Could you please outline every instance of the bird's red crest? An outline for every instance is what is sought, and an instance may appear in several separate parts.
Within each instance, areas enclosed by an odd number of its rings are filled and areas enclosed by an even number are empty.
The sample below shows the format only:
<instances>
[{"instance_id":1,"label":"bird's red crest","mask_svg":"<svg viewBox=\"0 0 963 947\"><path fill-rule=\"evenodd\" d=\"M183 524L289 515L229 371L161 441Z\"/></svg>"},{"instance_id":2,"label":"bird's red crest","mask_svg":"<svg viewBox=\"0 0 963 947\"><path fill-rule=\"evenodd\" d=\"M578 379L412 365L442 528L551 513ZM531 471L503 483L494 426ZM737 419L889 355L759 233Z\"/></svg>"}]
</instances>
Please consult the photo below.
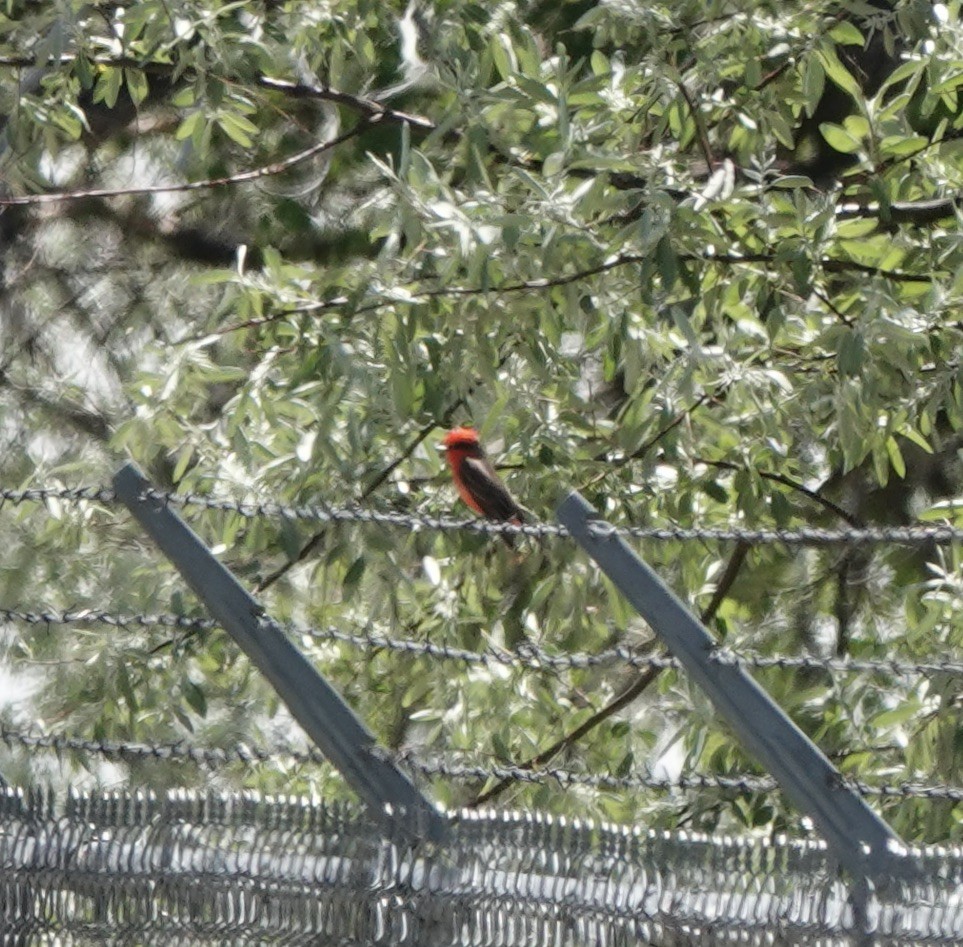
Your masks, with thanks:
<instances>
[{"instance_id":1,"label":"bird's red crest","mask_svg":"<svg viewBox=\"0 0 963 947\"><path fill-rule=\"evenodd\" d=\"M442 442L445 449L477 447L480 442L478 434L476 430L470 427L457 427L448 432Z\"/></svg>"}]
</instances>

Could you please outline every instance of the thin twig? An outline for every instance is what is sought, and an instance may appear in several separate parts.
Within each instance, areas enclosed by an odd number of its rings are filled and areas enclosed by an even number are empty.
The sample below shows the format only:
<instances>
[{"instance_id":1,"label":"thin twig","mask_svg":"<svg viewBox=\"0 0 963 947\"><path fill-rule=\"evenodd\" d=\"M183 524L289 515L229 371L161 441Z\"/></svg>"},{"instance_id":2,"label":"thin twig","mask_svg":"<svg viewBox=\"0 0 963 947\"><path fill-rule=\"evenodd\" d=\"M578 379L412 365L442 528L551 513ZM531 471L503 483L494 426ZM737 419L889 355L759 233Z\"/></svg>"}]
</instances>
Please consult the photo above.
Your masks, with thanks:
<instances>
[{"instance_id":1,"label":"thin twig","mask_svg":"<svg viewBox=\"0 0 963 947\"><path fill-rule=\"evenodd\" d=\"M258 76L255 81L263 88L281 92L293 98L307 98L327 101L347 107L368 117L377 117L384 123L408 125L421 131L430 132L436 130L437 126L426 117L386 107L380 102L340 91L327 86L317 86L300 82L296 83L264 76Z\"/></svg>"},{"instance_id":2,"label":"thin twig","mask_svg":"<svg viewBox=\"0 0 963 947\"><path fill-rule=\"evenodd\" d=\"M522 763L516 765L517 769L527 772L543 766L558 754L575 743L605 720L636 699L658 675L659 670L653 667L643 672L621 693L603 708L592 715L578 727L571 731L545 750ZM466 804L466 808L476 808L499 796L516 782L514 775L502 779L493 786Z\"/></svg>"},{"instance_id":3,"label":"thin twig","mask_svg":"<svg viewBox=\"0 0 963 947\"><path fill-rule=\"evenodd\" d=\"M862 528L865 524L859 517L849 512L831 500L823 496L818 492L791 478L782 474L761 470L754 471L762 478L778 483L798 492L822 506L855 528ZM693 462L721 469L736 471L745 469L733 462L721 460L710 460L699 457L692 457Z\"/></svg>"},{"instance_id":4,"label":"thin twig","mask_svg":"<svg viewBox=\"0 0 963 947\"><path fill-rule=\"evenodd\" d=\"M822 258L814 262L829 272L838 273L855 272L884 277L899 282L932 282L939 275L946 275L933 271L922 273L910 273L905 271L881 268L851 260L831 258ZM778 263L774 255L758 253L748 254L684 255L679 257L686 260L734 265L749 263L758 263L768 265Z\"/></svg>"},{"instance_id":5,"label":"thin twig","mask_svg":"<svg viewBox=\"0 0 963 947\"><path fill-rule=\"evenodd\" d=\"M416 449L438 426L438 422L432 421L422 427L396 458L378 473L375 477L361 492L358 502L364 502L382 485L399 465L411 456ZM303 561L317 550L327 533L327 526L314 533L301 548L296 556L284 563L257 584L256 592L261 593L275 583L296 565ZM446 417L464 403L464 398L459 398L446 412Z\"/></svg>"},{"instance_id":6,"label":"thin twig","mask_svg":"<svg viewBox=\"0 0 963 947\"><path fill-rule=\"evenodd\" d=\"M813 293L823 304L827 306L834 315L849 328L854 328L854 322L839 309L825 294L814 288Z\"/></svg>"},{"instance_id":7,"label":"thin twig","mask_svg":"<svg viewBox=\"0 0 963 947\"><path fill-rule=\"evenodd\" d=\"M676 83L692 115L696 128L698 141L710 175L715 167L715 160L711 151L708 134L702 114L685 85L684 81L681 77Z\"/></svg>"},{"instance_id":8,"label":"thin twig","mask_svg":"<svg viewBox=\"0 0 963 947\"><path fill-rule=\"evenodd\" d=\"M606 464L606 469L591 479L583 486L583 490L593 487L603 480L613 470L621 467L633 460L641 459L645 455L668 434L686 420L697 409L711 397L715 397L715 393L706 393L702 395L690 406L681 412L641 446L631 453L615 459L610 459L606 450L593 457L594 461Z\"/></svg>"}]
</instances>

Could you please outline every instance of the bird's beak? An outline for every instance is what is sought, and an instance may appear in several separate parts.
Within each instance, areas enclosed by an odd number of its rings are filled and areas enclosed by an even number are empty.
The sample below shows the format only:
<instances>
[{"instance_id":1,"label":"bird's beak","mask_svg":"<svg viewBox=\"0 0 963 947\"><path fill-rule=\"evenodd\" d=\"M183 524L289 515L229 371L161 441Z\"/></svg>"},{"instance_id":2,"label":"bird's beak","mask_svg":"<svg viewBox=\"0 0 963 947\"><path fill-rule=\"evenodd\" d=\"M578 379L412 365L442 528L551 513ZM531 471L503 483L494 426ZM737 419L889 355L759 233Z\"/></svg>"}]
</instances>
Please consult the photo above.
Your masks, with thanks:
<instances>
[{"instance_id":1,"label":"bird's beak","mask_svg":"<svg viewBox=\"0 0 963 947\"><path fill-rule=\"evenodd\" d=\"M445 453L447 450L447 448L443 442L438 442L435 446L435 450L441 453Z\"/></svg>"}]
</instances>

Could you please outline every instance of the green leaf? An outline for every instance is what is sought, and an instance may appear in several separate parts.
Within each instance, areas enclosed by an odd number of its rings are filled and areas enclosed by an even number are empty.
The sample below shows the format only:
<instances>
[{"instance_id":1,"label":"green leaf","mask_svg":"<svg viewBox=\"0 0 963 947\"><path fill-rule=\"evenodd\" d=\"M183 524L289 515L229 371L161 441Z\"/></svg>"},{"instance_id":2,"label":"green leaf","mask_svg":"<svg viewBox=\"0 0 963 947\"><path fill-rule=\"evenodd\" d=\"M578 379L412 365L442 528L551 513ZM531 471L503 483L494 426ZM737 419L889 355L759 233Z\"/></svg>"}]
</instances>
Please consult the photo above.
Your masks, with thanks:
<instances>
[{"instance_id":1,"label":"green leaf","mask_svg":"<svg viewBox=\"0 0 963 947\"><path fill-rule=\"evenodd\" d=\"M880 487L885 487L888 483L891 468L888 455L884 445L877 442L872 445L871 456L874 474L877 482Z\"/></svg>"},{"instance_id":2,"label":"green leaf","mask_svg":"<svg viewBox=\"0 0 963 947\"><path fill-rule=\"evenodd\" d=\"M171 104L178 108L187 108L195 105L197 100L195 87L189 85L185 85L177 90L171 98Z\"/></svg>"},{"instance_id":3,"label":"green leaf","mask_svg":"<svg viewBox=\"0 0 963 947\"><path fill-rule=\"evenodd\" d=\"M963 498L955 498L950 500L940 501L919 512L916 517L923 522L945 522L951 525L958 526L963 523Z\"/></svg>"},{"instance_id":4,"label":"green leaf","mask_svg":"<svg viewBox=\"0 0 963 947\"><path fill-rule=\"evenodd\" d=\"M715 480L704 481L701 485L702 490L713 500L721 504L727 504L730 499L728 491Z\"/></svg>"},{"instance_id":5,"label":"green leaf","mask_svg":"<svg viewBox=\"0 0 963 947\"><path fill-rule=\"evenodd\" d=\"M803 91L805 99L806 114L811 117L815 112L817 106L822 98L825 86L825 71L821 61L818 56L812 55L807 58L803 73Z\"/></svg>"},{"instance_id":6,"label":"green leaf","mask_svg":"<svg viewBox=\"0 0 963 947\"><path fill-rule=\"evenodd\" d=\"M202 718L206 717L207 713L207 700L204 692L202 688L186 677L182 682L181 689L185 699L189 706Z\"/></svg>"},{"instance_id":7,"label":"green leaf","mask_svg":"<svg viewBox=\"0 0 963 947\"><path fill-rule=\"evenodd\" d=\"M365 571L367 564L366 558L362 555L355 559L345 574L342 584L343 588L348 589L358 585Z\"/></svg>"},{"instance_id":8,"label":"green leaf","mask_svg":"<svg viewBox=\"0 0 963 947\"><path fill-rule=\"evenodd\" d=\"M853 239L866 236L877 230L879 226L879 221L872 218L857 219L859 218L841 222L836 228L837 236L842 239Z\"/></svg>"},{"instance_id":9,"label":"green leaf","mask_svg":"<svg viewBox=\"0 0 963 947\"><path fill-rule=\"evenodd\" d=\"M185 117L181 122L175 134L176 140L184 140L190 138L196 134L201 126L203 126L205 119L204 115L200 111L196 111Z\"/></svg>"},{"instance_id":10,"label":"green leaf","mask_svg":"<svg viewBox=\"0 0 963 947\"><path fill-rule=\"evenodd\" d=\"M901 158L919 153L929 146L929 140L920 135L892 135L884 137L879 143L878 148L881 157L896 158Z\"/></svg>"},{"instance_id":11,"label":"green leaf","mask_svg":"<svg viewBox=\"0 0 963 947\"><path fill-rule=\"evenodd\" d=\"M663 290L668 292L673 286L678 276L678 258L668 237L664 236L658 241L655 251L655 255Z\"/></svg>"},{"instance_id":12,"label":"green leaf","mask_svg":"<svg viewBox=\"0 0 963 947\"><path fill-rule=\"evenodd\" d=\"M818 128L824 139L836 150L845 154L850 154L858 152L862 146L860 140L852 135L842 126L830 123L821 123Z\"/></svg>"},{"instance_id":13,"label":"green leaf","mask_svg":"<svg viewBox=\"0 0 963 947\"><path fill-rule=\"evenodd\" d=\"M864 97L857 81L841 62L835 50L832 46L825 44L819 47L817 54L821 60L827 76L830 79L844 91L850 94L857 102L861 102Z\"/></svg>"},{"instance_id":14,"label":"green leaf","mask_svg":"<svg viewBox=\"0 0 963 947\"><path fill-rule=\"evenodd\" d=\"M216 121L220 128L234 141L243 147L248 148L253 147L253 140L252 135L256 135L258 131L257 126L244 116L233 112L227 112L220 115Z\"/></svg>"},{"instance_id":15,"label":"green leaf","mask_svg":"<svg viewBox=\"0 0 963 947\"><path fill-rule=\"evenodd\" d=\"M897 440L892 436L888 436L886 443L886 447L892 468L896 475L902 479L905 478L906 472L905 462L902 456Z\"/></svg>"},{"instance_id":16,"label":"green leaf","mask_svg":"<svg viewBox=\"0 0 963 947\"><path fill-rule=\"evenodd\" d=\"M92 87L95 80L95 76L93 68L89 58L84 52L78 54L74 64L74 69L82 88L86 90Z\"/></svg>"},{"instance_id":17,"label":"green leaf","mask_svg":"<svg viewBox=\"0 0 963 947\"><path fill-rule=\"evenodd\" d=\"M546 178L550 178L556 176L564 170L566 156L564 152L558 151L551 154L547 157L543 163L543 173Z\"/></svg>"},{"instance_id":18,"label":"green leaf","mask_svg":"<svg viewBox=\"0 0 963 947\"><path fill-rule=\"evenodd\" d=\"M787 189L810 189L814 186L811 178L801 175L784 175L776 178L771 185L776 188Z\"/></svg>"},{"instance_id":19,"label":"green leaf","mask_svg":"<svg viewBox=\"0 0 963 947\"><path fill-rule=\"evenodd\" d=\"M510 37L504 33L500 33L492 37L490 48L493 63L503 81L507 80L517 72L517 65Z\"/></svg>"},{"instance_id":20,"label":"green leaf","mask_svg":"<svg viewBox=\"0 0 963 947\"><path fill-rule=\"evenodd\" d=\"M922 433L909 426L906 426L900 429L900 434L917 445L927 453L934 454L934 448L927 440Z\"/></svg>"},{"instance_id":21,"label":"green leaf","mask_svg":"<svg viewBox=\"0 0 963 947\"><path fill-rule=\"evenodd\" d=\"M904 701L897 707L880 712L867 721L867 726L871 732L882 732L912 720L919 711L919 706L917 700L909 699Z\"/></svg>"},{"instance_id":22,"label":"green leaf","mask_svg":"<svg viewBox=\"0 0 963 947\"><path fill-rule=\"evenodd\" d=\"M864 366L865 350L865 339L861 332L853 330L845 332L841 338L837 354L837 363L840 374L847 377L855 377L860 374Z\"/></svg>"},{"instance_id":23,"label":"green leaf","mask_svg":"<svg viewBox=\"0 0 963 947\"><path fill-rule=\"evenodd\" d=\"M954 92L963 85L963 70L955 72L938 82L930 86L929 91L931 95L942 95L949 92Z\"/></svg>"},{"instance_id":24,"label":"green leaf","mask_svg":"<svg viewBox=\"0 0 963 947\"><path fill-rule=\"evenodd\" d=\"M145 101L149 93L148 81L146 75L142 70L129 68L124 68L124 74L130 96L135 105L139 105Z\"/></svg>"},{"instance_id":25,"label":"green leaf","mask_svg":"<svg viewBox=\"0 0 963 947\"><path fill-rule=\"evenodd\" d=\"M185 445L180 451L177 461L171 475L171 479L175 484L180 482L184 475L194 455L193 449L189 445Z\"/></svg>"},{"instance_id":26,"label":"green leaf","mask_svg":"<svg viewBox=\"0 0 963 947\"><path fill-rule=\"evenodd\" d=\"M124 72L121 68L117 68L106 66L100 66L93 98L94 102L104 102L110 109L116 105L121 88Z\"/></svg>"},{"instance_id":27,"label":"green leaf","mask_svg":"<svg viewBox=\"0 0 963 947\"><path fill-rule=\"evenodd\" d=\"M865 116L861 115L850 115L845 118L843 122L843 126L848 133L855 139L859 140L864 139L870 136L871 131L869 123Z\"/></svg>"},{"instance_id":28,"label":"green leaf","mask_svg":"<svg viewBox=\"0 0 963 947\"><path fill-rule=\"evenodd\" d=\"M834 25L828 34L833 41L842 45L850 45L863 46L865 42L864 37L853 23L847 20L841 20Z\"/></svg>"}]
</instances>

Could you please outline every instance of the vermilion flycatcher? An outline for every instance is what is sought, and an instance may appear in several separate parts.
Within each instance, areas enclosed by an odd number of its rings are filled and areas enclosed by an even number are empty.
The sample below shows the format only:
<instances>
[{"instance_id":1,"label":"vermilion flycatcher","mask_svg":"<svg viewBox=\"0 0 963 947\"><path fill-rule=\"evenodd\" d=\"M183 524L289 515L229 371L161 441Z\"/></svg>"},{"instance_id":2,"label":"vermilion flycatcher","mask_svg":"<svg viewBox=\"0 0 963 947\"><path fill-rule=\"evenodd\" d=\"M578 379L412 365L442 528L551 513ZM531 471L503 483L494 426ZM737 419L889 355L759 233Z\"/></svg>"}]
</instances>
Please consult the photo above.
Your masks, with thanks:
<instances>
[{"instance_id":1,"label":"vermilion flycatcher","mask_svg":"<svg viewBox=\"0 0 963 947\"><path fill-rule=\"evenodd\" d=\"M477 431L469 427L460 427L449 431L442 442L458 493L466 505L479 515L498 522L509 522L520 524L525 520L524 511L513 498L486 456L480 444ZM514 545L514 537L508 534L501 534L510 547Z\"/></svg>"}]
</instances>

